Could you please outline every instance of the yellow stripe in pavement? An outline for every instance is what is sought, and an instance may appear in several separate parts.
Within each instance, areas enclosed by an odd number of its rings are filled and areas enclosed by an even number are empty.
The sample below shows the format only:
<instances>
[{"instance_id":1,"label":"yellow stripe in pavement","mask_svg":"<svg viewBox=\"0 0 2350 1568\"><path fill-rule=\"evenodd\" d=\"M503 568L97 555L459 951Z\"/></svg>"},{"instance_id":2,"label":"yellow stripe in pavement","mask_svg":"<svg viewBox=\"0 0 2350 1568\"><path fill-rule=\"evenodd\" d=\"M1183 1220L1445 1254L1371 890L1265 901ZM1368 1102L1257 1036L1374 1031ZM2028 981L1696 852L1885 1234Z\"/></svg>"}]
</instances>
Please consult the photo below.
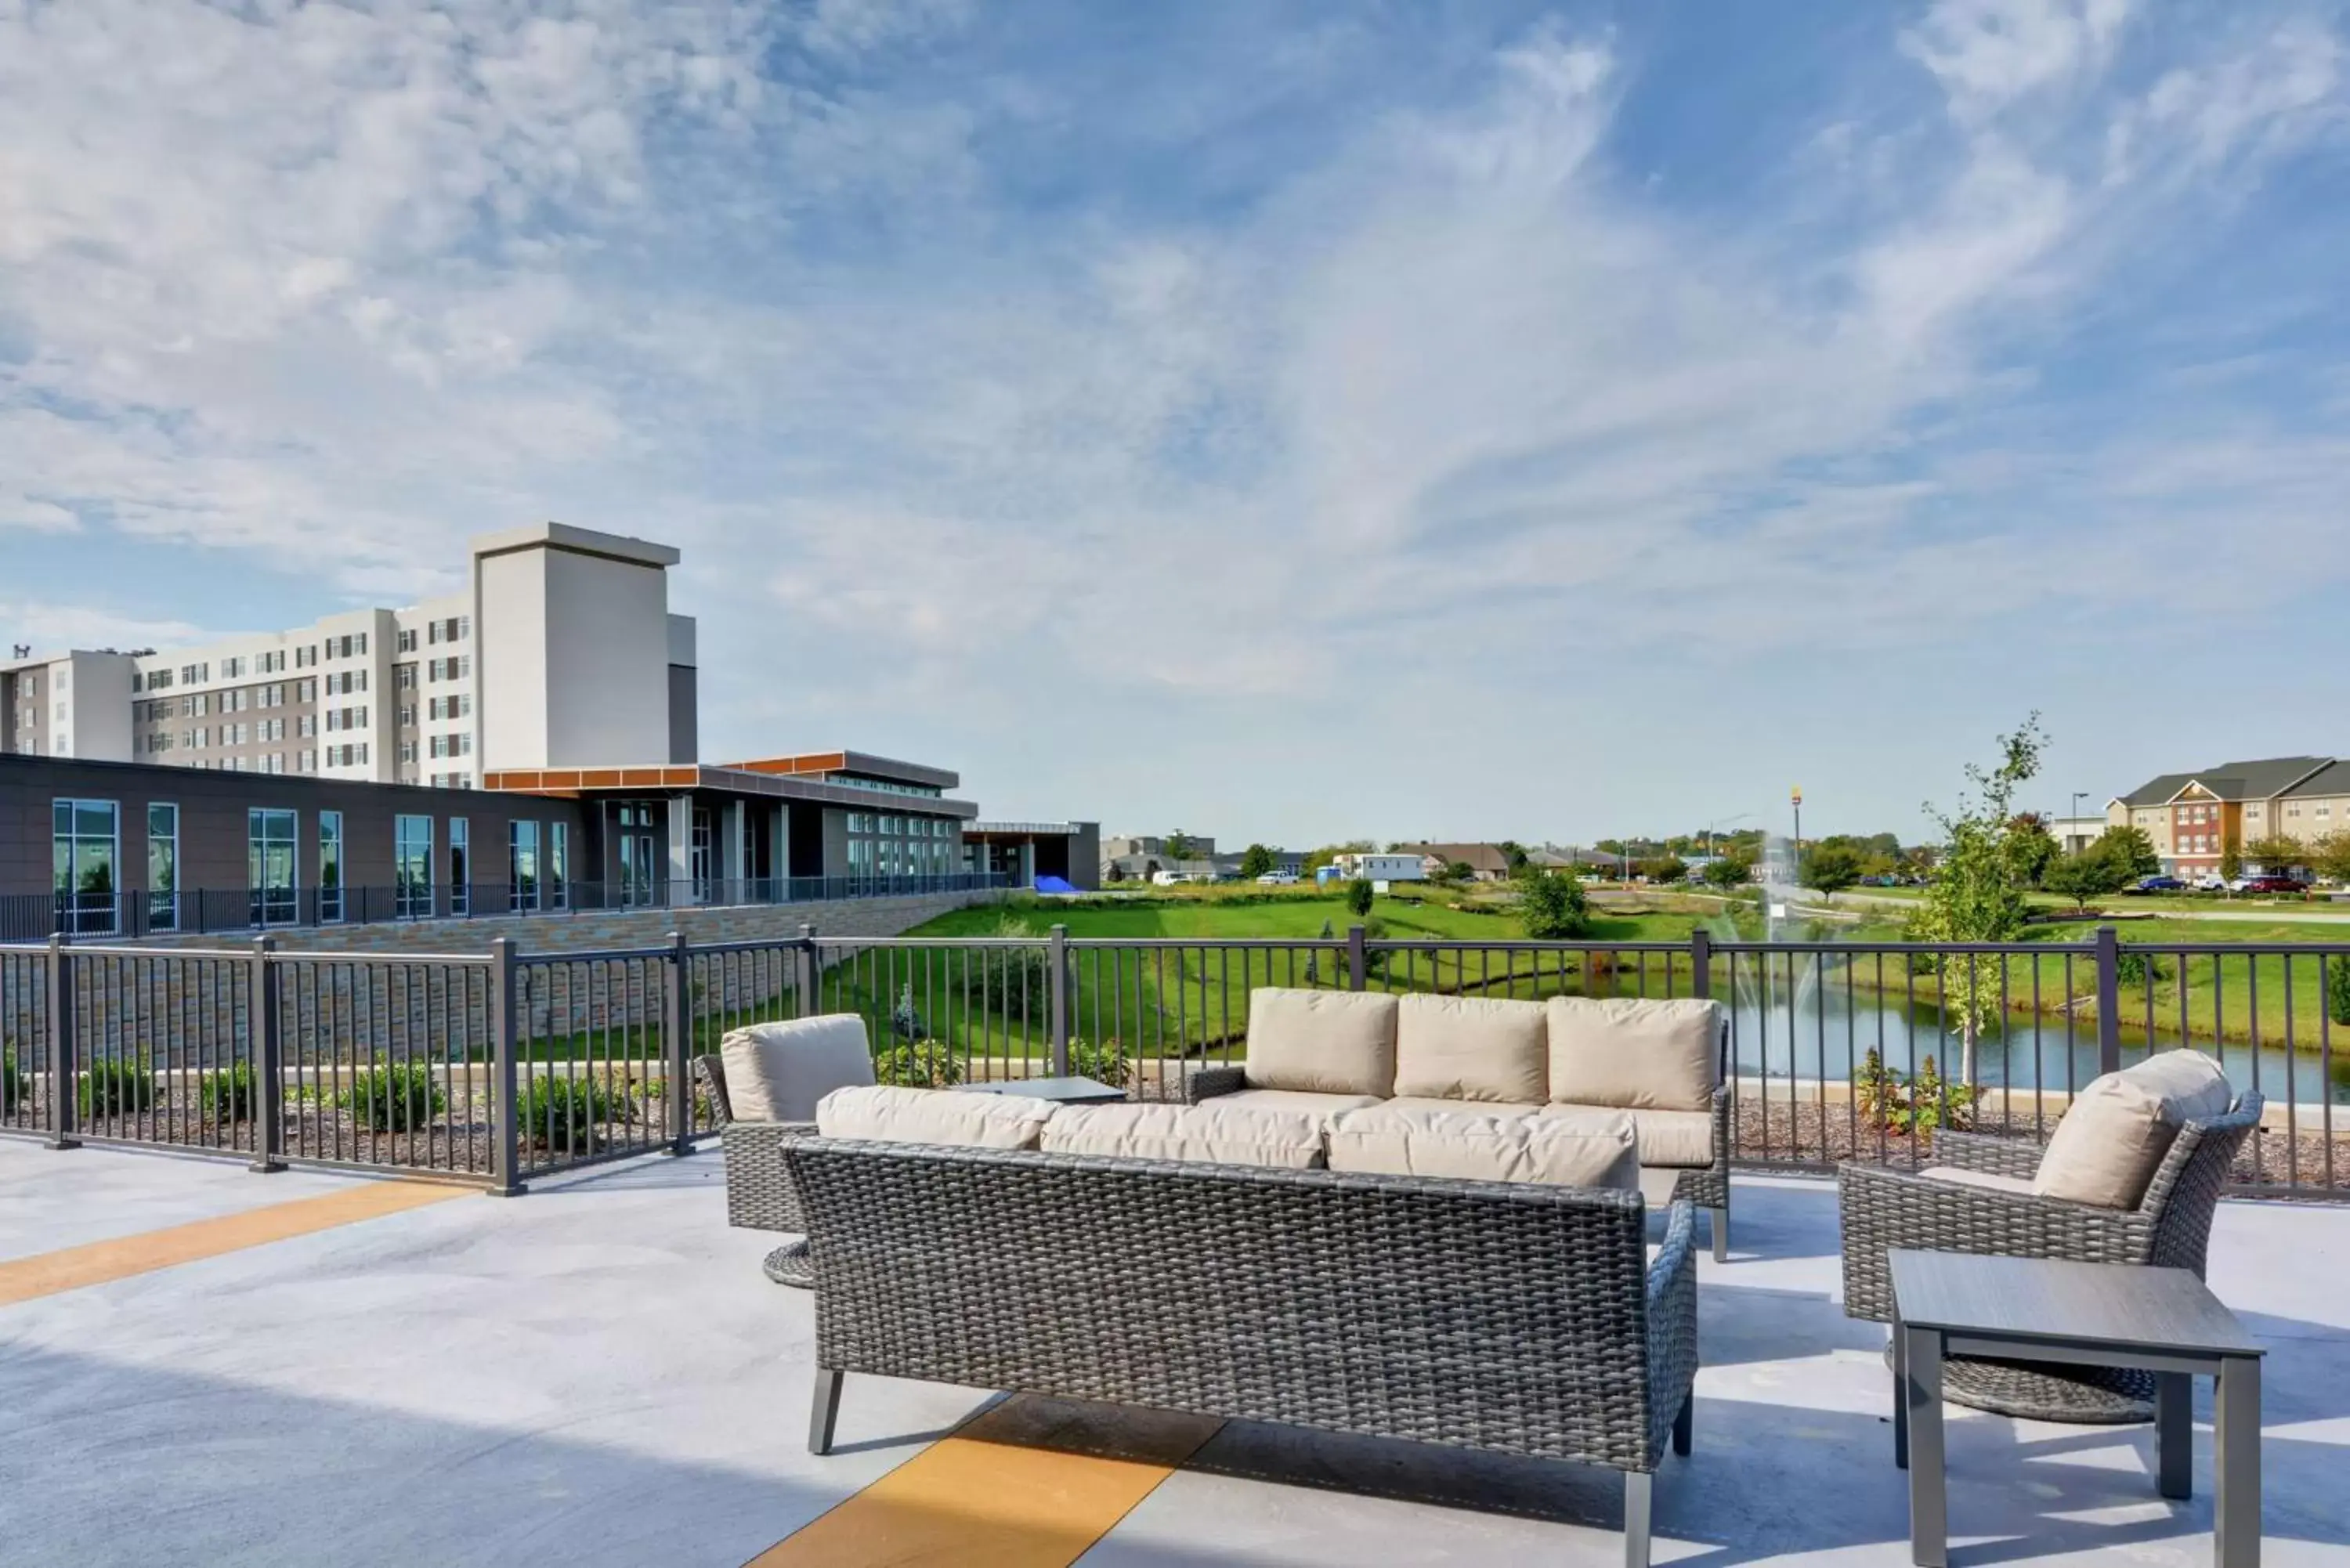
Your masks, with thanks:
<instances>
[{"instance_id":1,"label":"yellow stripe in pavement","mask_svg":"<svg viewBox=\"0 0 2350 1568\"><path fill-rule=\"evenodd\" d=\"M1015 1397L992 1408L852 1496L754 1560L748 1568L1068 1568L1211 1437L1222 1423L1215 1419ZM855 1399L858 1378L849 1378L846 1397Z\"/></svg>"},{"instance_id":2,"label":"yellow stripe in pavement","mask_svg":"<svg viewBox=\"0 0 2350 1568\"><path fill-rule=\"evenodd\" d=\"M11 1304L163 1269L366 1220L404 1211L462 1195L464 1189L429 1183L385 1180L362 1182L339 1191L163 1229L0 1262L0 1305Z\"/></svg>"}]
</instances>

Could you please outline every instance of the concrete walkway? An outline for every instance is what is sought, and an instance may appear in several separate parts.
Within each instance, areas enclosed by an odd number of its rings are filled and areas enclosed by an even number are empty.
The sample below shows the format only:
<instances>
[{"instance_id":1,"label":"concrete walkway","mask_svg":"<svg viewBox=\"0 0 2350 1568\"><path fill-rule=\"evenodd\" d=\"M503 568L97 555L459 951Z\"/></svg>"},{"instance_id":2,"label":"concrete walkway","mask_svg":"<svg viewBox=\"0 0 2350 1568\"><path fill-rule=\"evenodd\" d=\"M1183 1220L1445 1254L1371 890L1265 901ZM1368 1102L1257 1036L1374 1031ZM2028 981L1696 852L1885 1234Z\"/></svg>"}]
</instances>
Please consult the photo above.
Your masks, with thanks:
<instances>
[{"instance_id":1,"label":"concrete walkway","mask_svg":"<svg viewBox=\"0 0 2350 1568\"><path fill-rule=\"evenodd\" d=\"M630 1166L505 1201L467 1195L241 1245L172 1267L0 1305L0 1563L734 1564L751 1563L1024 1564L1081 1562L1088 1568L1618 1563L1615 1483L1604 1474L1238 1423L1201 1425L1016 1400L950 1445L939 1440L990 1401L983 1392L850 1377L833 1458L805 1452L811 1301L767 1283L755 1266L770 1239L725 1228L716 1155ZM1905 1490L1890 1460L1881 1329L1845 1320L1836 1305L1835 1190L1821 1181L1741 1179L1734 1260L1704 1263L1695 1455L1666 1465L1657 1486L1659 1562L1907 1564ZM2213 1282L2271 1345L2265 1448L2269 1563L2350 1563L2350 1209L2228 1204L2214 1237ZM2064 1559L2197 1567L2210 1561L2209 1389L2199 1393L2196 1499L2170 1505L2154 1495L2148 1432L2036 1426L1956 1412L1950 1427L1953 1534L1960 1564ZM63 1153L0 1141L0 1263L151 1229L256 1211L359 1183L94 1148ZM798 1532L918 1456L897 1491L934 1516L933 1550L893 1555L880 1526ZM836 1520L888 1520L886 1486ZM1104 1453L1149 1468L1103 1472Z\"/></svg>"}]
</instances>

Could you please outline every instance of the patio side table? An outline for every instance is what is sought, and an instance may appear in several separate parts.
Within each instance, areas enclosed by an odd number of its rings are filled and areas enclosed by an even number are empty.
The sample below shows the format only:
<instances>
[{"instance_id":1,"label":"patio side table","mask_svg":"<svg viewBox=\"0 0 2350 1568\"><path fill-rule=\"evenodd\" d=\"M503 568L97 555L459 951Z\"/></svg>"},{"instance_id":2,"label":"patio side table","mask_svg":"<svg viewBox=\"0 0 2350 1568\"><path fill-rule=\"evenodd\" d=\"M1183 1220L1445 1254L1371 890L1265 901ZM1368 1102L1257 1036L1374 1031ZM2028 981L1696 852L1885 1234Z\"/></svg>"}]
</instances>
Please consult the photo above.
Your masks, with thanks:
<instances>
[{"instance_id":1,"label":"patio side table","mask_svg":"<svg viewBox=\"0 0 2350 1568\"><path fill-rule=\"evenodd\" d=\"M2191 1379L2201 1375L2215 1378L2215 1561L2220 1568L2256 1568L2261 1557L2261 1366L2263 1349L2194 1274L2184 1270L1901 1250L1888 1255L1895 1300L1895 1459L1910 1472L1913 1561L1922 1568L1946 1568L1948 1527L1941 1397L1941 1362L1952 1355L2151 1370L2157 1375L2158 1490L2167 1499L2190 1496L2192 1459Z\"/></svg>"},{"instance_id":2,"label":"patio side table","mask_svg":"<svg viewBox=\"0 0 2350 1568\"><path fill-rule=\"evenodd\" d=\"M957 1092L1015 1095L1067 1104L1083 1104L1121 1102L1128 1097L1124 1091L1081 1075L1023 1079L1012 1079L966 1083L953 1085Z\"/></svg>"}]
</instances>

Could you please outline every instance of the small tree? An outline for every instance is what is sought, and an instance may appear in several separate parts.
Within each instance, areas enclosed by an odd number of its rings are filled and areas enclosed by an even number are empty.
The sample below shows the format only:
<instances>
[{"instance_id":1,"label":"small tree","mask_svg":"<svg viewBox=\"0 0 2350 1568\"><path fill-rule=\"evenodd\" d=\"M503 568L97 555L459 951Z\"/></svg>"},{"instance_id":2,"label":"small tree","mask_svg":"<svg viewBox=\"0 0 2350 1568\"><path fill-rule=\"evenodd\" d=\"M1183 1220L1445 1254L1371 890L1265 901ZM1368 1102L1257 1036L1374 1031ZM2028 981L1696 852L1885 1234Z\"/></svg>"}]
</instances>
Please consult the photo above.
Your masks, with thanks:
<instances>
[{"instance_id":1,"label":"small tree","mask_svg":"<svg viewBox=\"0 0 2350 1568\"><path fill-rule=\"evenodd\" d=\"M1751 870L1747 864L1736 857L1725 857L1710 862L1702 871L1702 878L1708 885L1725 891L1746 884L1750 878Z\"/></svg>"},{"instance_id":2,"label":"small tree","mask_svg":"<svg viewBox=\"0 0 2350 1568\"><path fill-rule=\"evenodd\" d=\"M1679 882L1686 877L1688 867L1678 856L1665 855L1639 862L1637 867L1638 873L1653 883L1669 884Z\"/></svg>"},{"instance_id":3,"label":"small tree","mask_svg":"<svg viewBox=\"0 0 2350 1568\"><path fill-rule=\"evenodd\" d=\"M2089 900L2120 890L2133 880L2129 865L2106 849L2102 839L2075 855L2060 858L2047 870L2043 883L2047 889L2075 900L2077 909L2085 913Z\"/></svg>"},{"instance_id":4,"label":"small tree","mask_svg":"<svg viewBox=\"0 0 2350 1568\"><path fill-rule=\"evenodd\" d=\"M2329 881L2350 882L2350 831L2337 831L2320 837L2307 847L2307 864L2314 873Z\"/></svg>"},{"instance_id":5,"label":"small tree","mask_svg":"<svg viewBox=\"0 0 2350 1568\"><path fill-rule=\"evenodd\" d=\"M1445 864L1441 872L1441 879L1451 882L1471 881L1474 877L1474 867L1467 861L1454 860Z\"/></svg>"},{"instance_id":6,"label":"small tree","mask_svg":"<svg viewBox=\"0 0 2350 1568\"><path fill-rule=\"evenodd\" d=\"M2044 817L2033 811L2018 814L2006 824L2005 853L2012 873L2020 887L2041 888L2044 875L2060 854L2060 847L2049 831Z\"/></svg>"},{"instance_id":7,"label":"small tree","mask_svg":"<svg viewBox=\"0 0 2350 1568\"><path fill-rule=\"evenodd\" d=\"M2335 958L2328 962L2326 1005L2331 1021L2337 1024L2350 1026L2350 958Z\"/></svg>"},{"instance_id":8,"label":"small tree","mask_svg":"<svg viewBox=\"0 0 2350 1568\"><path fill-rule=\"evenodd\" d=\"M2219 873L2222 879L2231 883L2243 874L2243 854L2240 836L2231 832L2225 836L2219 861Z\"/></svg>"},{"instance_id":9,"label":"small tree","mask_svg":"<svg viewBox=\"0 0 2350 1568\"><path fill-rule=\"evenodd\" d=\"M1590 929L1589 903L1579 879L1570 871L1536 870L1523 879L1520 903L1522 921L1528 938L1543 940L1568 940L1586 935Z\"/></svg>"},{"instance_id":10,"label":"small tree","mask_svg":"<svg viewBox=\"0 0 2350 1568\"><path fill-rule=\"evenodd\" d=\"M1514 877L1524 872L1530 864L1530 857L1523 846L1513 841L1503 841L1497 846L1504 856L1509 872Z\"/></svg>"},{"instance_id":11,"label":"small tree","mask_svg":"<svg viewBox=\"0 0 2350 1568\"><path fill-rule=\"evenodd\" d=\"M1801 885L1814 888L1827 898L1856 885L1861 877L1864 856L1849 844L1825 841L1807 849L1802 857L1798 875Z\"/></svg>"},{"instance_id":12,"label":"small tree","mask_svg":"<svg viewBox=\"0 0 2350 1568\"><path fill-rule=\"evenodd\" d=\"M1373 906L1374 892L1370 880L1357 877L1348 882L1346 895L1347 906L1350 912L1358 919L1367 917Z\"/></svg>"},{"instance_id":13,"label":"small tree","mask_svg":"<svg viewBox=\"0 0 2350 1568\"><path fill-rule=\"evenodd\" d=\"M2309 853L2296 838L2282 834L2272 834L2251 841L2243 847L2244 858L2259 864L2266 874L2276 875L2303 865Z\"/></svg>"},{"instance_id":14,"label":"small tree","mask_svg":"<svg viewBox=\"0 0 2350 1568\"><path fill-rule=\"evenodd\" d=\"M1195 842L1189 835L1179 831L1169 835L1164 841L1164 852L1170 862L1187 860L1194 857Z\"/></svg>"},{"instance_id":15,"label":"small tree","mask_svg":"<svg viewBox=\"0 0 2350 1568\"><path fill-rule=\"evenodd\" d=\"M1252 880L1275 870L1276 858L1273 850L1261 843L1252 843L1243 853L1239 868L1239 874L1243 879Z\"/></svg>"},{"instance_id":16,"label":"small tree","mask_svg":"<svg viewBox=\"0 0 2350 1568\"><path fill-rule=\"evenodd\" d=\"M2034 776L2046 739L2035 711L2016 732L1998 738L2002 760L1991 771L1970 763L1965 773L1976 794L1972 802L1963 796L1947 815L1928 805L1946 836L1935 875L1912 929L1920 940L1950 943L1997 942L2013 940L2025 924L2028 905L2014 885L2013 862L2007 843L2016 789ZM1976 1084L1977 1044L1981 1027L2001 1006L1999 965L1983 963L1972 955L1951 954L1934 961L1943 999L1961 1026L1961 1084Z\"/></svg>"},{"instance_id":17,"label":"small tree","mask_svg":"<svg viewBox=\"0 0 2350 1568\"><path fill-rule=\"evenodd\" d=\"M2142 830L2133 826L2111 826L2097 839L2095 846L2112 857L2124 867L2129 879L2134 880L2160 874L2161 863L2149 836Z\"/></svg>"}]
</instances>

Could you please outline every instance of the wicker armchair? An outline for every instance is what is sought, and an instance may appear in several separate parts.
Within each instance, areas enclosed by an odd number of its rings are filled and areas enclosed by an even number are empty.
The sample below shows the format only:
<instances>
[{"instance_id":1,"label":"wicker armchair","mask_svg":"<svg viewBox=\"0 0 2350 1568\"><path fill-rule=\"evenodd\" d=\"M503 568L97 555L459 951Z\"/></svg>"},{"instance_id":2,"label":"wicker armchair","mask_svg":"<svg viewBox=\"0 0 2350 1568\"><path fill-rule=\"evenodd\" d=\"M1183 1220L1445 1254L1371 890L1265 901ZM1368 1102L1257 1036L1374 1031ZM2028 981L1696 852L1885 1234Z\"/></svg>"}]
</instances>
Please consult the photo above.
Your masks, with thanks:
<instances>
[{"instance_id":1,"label":"wicker armchair","mask_svg":"<svg viewBox=\"0 0 2350 1568\"><path fill-rule=\"evenodd\" d=\"M804 1207L782 1152L793 1139L816 1136L815 1122L745 1122L733 1119L722 1059L713 1053L694 1058L694 1070L708 1096L724 1154L729 1225L782 1232L801 1238L772 1251L764 1262L764 1272L776 1282L806 1289L813 1283Z\"/></svg>"},{"instance_id":2,"label":"wicker armchair","mask_svg":"<svg viewBox=\"0 0 2350 1568\"><path fill-rule=\"evenodd\" d=\"M1645 1255L1645 1210L1638 1194L1610 1190L816 1138L788 1145L820 1262L810 1450L828 1453L845 1373L857 1372L1373 1435L1613 1468L1625 1475L1627 1564L1648 1563L1653 1475L1666 1451L1690 1452L1698 1325L1692 1210L1675 1202L1657 1259Z\"/></svg>"},{"instance_id":3,"label":"wicker armchair","mask_svg":"<svg viewBox=\"0 0 2350 1568\"><path fill-rule=\"evenodd\" d=\"M1838 1170L1845 1310L1853 1318L1890 1323L1894 1308L1887 1253L1895 1248L2189 1269L2202 1276L2216 1205L2238 1152L2262 1119L2262 1096L2246 1092L2224 1116L2184 1125L2135 1210L2116 1210L1860 1164L1845 1163ZM2051 1372L2042 1366L1966 1357L1945 1363L1943 1397L1951 1402L2019 1417L2082 1423L2128 1423L2154 1418L2155 1374L2121 1369ZM2026 1180L2036 1173L2043 1152L2035 1143L1942 1131L1932 1139L1935 1165Z\"/></svg>"}]
</instances>

